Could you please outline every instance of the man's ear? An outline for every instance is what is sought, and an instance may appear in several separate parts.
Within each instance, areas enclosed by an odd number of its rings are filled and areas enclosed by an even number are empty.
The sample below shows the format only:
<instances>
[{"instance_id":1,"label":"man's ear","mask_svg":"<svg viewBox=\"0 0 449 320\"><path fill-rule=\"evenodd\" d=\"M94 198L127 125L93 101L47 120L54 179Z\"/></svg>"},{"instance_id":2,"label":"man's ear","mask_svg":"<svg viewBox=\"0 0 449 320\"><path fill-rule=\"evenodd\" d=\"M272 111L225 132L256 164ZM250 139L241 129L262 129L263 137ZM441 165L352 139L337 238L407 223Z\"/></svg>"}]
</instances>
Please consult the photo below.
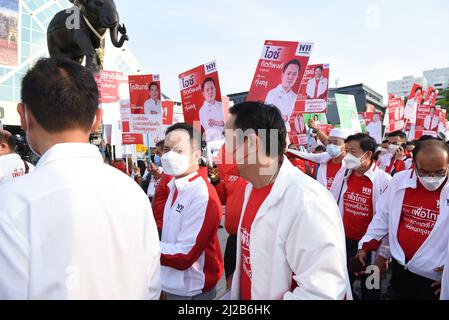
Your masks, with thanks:
<instances>
[{"instance_id":1,"label":"man's ear","mask_svg":"<svg viewBox=\"0 0 449 320\"><path fill-rule=\"evenodd\" d=\"M22 103L18 103L17 107L17 111L20 117L21 127L24 131L27 131L28 129L28 124L26 120L25 111L26 113L26 108L24 104Z\"/></svg>"},{"instance_id":2,"label":"man's ear","mask_svg":"<svg viewBox=\"0 0 449 320\"><path fill-rule=\"evenodd\" d=\"M102 123L103 113L103 109L99 108L98 108L96 112L95 116L90 132L94 132L100 127Z\"/></svg>"}]
</instances>

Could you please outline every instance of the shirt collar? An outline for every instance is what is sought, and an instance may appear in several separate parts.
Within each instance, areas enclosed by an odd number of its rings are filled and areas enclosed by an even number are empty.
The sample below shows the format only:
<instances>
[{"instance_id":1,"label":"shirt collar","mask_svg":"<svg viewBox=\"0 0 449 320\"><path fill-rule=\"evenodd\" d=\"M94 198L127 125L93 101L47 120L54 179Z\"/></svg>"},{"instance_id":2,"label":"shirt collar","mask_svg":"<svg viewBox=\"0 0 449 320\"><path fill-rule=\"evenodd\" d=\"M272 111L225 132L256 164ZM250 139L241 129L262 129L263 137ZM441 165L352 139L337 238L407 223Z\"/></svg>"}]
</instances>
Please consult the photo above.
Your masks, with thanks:
<instances>
[{"instance_id":1,"label":"shirt collar","mask_svg":"<svg viewBox=\"0 0 449 320\"><path fill-rule=\"evenodd\" d=\"M83 158L91 158L102 162L103 159L99 150L96 146L86 143L63 143L61 144L57 144L52 147L48 150L44 154L39 161L36 167L37 168L41 167L47 164L55 161L72 159Z\"/></svg>"},{"instance_id":2,"label":"shirt collar","mask_svg":"<svg viewBox=\"0 0 449 320\"><path fill-rule=\"evenodd\" d=\"M281 93L286 94L290 93L292 90L291 90L288 92L287 93L281 84L279 84L277 88Z\"/></svg>"},{"instance_id":3,"label":"shirt collar","mask_svg":"<svg viewBox=\"0 0 449 320\"><path fill-rule=\"evenodd\" d=\"M10 153L12 154L8 154L0 157L0 160L17 159L21 159L19 155L15 153Z\"/></svg>"},{"instance_id":4,"label":"shirt collar","mask_svg":"<svg viewBox=\"0 0 449 320\"><path fill-rule=\"evenodd\" d=\"M177 189L179 193L180 192L188 186L190 185L190 183L196 180L202 176L199 174L200 173L196 171L187 176L179 179L174 179L170 182L173 188L174 185Z\"/></svg>"}]
</instances>

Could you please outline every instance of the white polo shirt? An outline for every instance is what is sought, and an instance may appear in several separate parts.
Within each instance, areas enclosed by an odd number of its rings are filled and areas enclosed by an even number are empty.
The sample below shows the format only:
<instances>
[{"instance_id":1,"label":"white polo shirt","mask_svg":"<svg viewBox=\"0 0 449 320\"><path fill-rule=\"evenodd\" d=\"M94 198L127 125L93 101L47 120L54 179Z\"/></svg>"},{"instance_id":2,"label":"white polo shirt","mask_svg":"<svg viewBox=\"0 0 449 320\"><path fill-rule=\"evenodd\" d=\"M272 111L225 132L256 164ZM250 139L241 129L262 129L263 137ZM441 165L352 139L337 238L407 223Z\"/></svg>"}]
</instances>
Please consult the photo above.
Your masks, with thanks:
<instances>
[{"instance_id":1,"label":"white polo shirt","mask_svg":"<svg viewBox=\"0 0 449 320\"><path fill-rule=\"evenodd\" d=\"M222 103L215 101L213 105L205 101L199 112L199 116L201 124L206 134L206 140L207 142L218 139L222 139L222 134L224 130L224 113ZM214 120L219 122L223 122L223 127L217 126L209 126L209 120Z\"/></svg>"},{"instance_id":2,"label":"white polo shirt","mask_svg":"<svg viewBox=\"0 0 449 320\"><path fill-rule=\"evenodd\" d=\"M16 178L25 175L26 171L25 163L20 157L19 155L14 153L15 154L11 154L5 155L0 157L0 184L3 184ZM33 171L34 167L32 164L28 163L29 168L29 172Z\"/></svg>"},{"instance_id":3,"label":"white polo shirt","mask_svg":"<svg viewBox=\"0 0 449 320\"><path fill-rule=\"evenodd\" d=\"M56 144L42 156L34 172L0 187L0 299L41 299L45 300L60 299L160 299L160 248L156 226L148 198L139 186L127 176L118 170L105 164L97 147L87 144L70 144Z\"/></svg>"},{"instance_id":4,"label":"white polo shirt","mask_svg":"<svg viewBox=\"0 0 449 320\"><path fill-rule=\"evenodd\" d=\"M144 113L147 114L151 114L155 112L159 115L162 115L162 105L160 100L155 101L151 99L149 99L145 102L144 107Z\"/></svg>"},{"instance_id":5,"label":"white polo shirt","mask_svg":"<svg viewBox=\"0 0 449 320\"><path fill-rule=\"evenodd\" d=\"M279 85L270 91L267 95L265 102L265 104L273 105L277 107L280 111L283 117L287 117L287 121L285 121L286 126L288 131L290 131L289 119L293 111L294 106L297 98L297 95L291 90L287 93L282 86L283 85Z\"/></svg>"}]
</instances>

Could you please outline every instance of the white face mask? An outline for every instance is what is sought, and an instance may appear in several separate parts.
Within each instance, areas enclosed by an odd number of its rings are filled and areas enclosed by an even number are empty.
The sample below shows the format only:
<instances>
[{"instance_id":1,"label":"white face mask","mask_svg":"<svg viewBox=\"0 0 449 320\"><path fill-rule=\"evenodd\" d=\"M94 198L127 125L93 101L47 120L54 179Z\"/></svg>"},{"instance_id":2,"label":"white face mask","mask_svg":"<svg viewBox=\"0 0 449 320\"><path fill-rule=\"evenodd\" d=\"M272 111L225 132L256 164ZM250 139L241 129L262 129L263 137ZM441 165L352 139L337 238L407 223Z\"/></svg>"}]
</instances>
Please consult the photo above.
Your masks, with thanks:
<instances>
[{"instance_id":1,"label":"white face mask","mask_svg":"<svg viewBox=\"0 0 449 320\"><path fill-rule=\"evenodd\" d=\"M189 157L186 156L173 151L170 151L162 156L161 161L164 172L169 175L176 177L183 175L188 170L190 165L189 161Z\"/></svg>"},{"instance_id":2,"label":"white face mask","mask_svg":"<svg viewBox=\"0 0 449 320\"><path fill-rule=\"evenodd\" d=\"M399 145L390 145L389 148L389 153L393 156L394 156L401 146Z\"/></svg>"},{"instance_id":3,"label":"white face mask","mask_svg":"<svg viewBox=\"0 0 449 320\"><path fill-rule=\"evenodd\" d=\"M389 150L385 148L382 148L381 151L381 155L384 155L389 153Z\"/></svg>"},{"instance_id":4,"label":"white face mask","mask_svg":"<svg viewBox=\"0 0 449 320\"><path fill-rule=\"evenodd\" d=\"M424 187L427 190L432 192L438 190L443 184L446 180L447 176L441 177L420 177L418 174L417 176L420 182Z\"/></svg>"},{"instance_id":5,"label":"white face mask","mask_svg":"<svg viewBox=\"0 0 449 320\"><path fill-rule=\"evenodd\" d=\"M359 169L362 165L362 159L364 155L362 157L358 158L353 155L349 153L344 157L345 165L346 167L351 170L355 170Z\"/></svg>"},{"instance_id":6,"label":"white face mask","mask_svg":"<svg viewBox=\"0 0 449 320\"><path fill-rule=\"evenodd\" d=\"M330 144L327 147L327 152L332 158L336 158L342 154L341 148L339 146Z\"/></svg>"}]
</instances>

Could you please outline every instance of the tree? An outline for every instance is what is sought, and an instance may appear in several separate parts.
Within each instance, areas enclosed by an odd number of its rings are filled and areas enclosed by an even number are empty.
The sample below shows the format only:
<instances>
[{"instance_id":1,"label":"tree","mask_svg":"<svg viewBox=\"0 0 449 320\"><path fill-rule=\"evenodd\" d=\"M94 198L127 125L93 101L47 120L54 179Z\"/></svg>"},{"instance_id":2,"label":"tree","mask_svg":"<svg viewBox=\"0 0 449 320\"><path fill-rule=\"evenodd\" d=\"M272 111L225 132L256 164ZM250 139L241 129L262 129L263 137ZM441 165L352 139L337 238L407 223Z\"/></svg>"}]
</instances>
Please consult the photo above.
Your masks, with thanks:
<instances>
[{"instance_id":1,"label":"tree","mask_svg":"<svg viewBox=\"0 0 449 320\"><path fill-rule=\"evenodd\" d=\"M449 88L441 91L439 95L440 97L441 95L442 99L437 100L436 105L438 105L442 107L442 109L445 109L448 113L449 115Z\"/></svg>"}]
</instances>

